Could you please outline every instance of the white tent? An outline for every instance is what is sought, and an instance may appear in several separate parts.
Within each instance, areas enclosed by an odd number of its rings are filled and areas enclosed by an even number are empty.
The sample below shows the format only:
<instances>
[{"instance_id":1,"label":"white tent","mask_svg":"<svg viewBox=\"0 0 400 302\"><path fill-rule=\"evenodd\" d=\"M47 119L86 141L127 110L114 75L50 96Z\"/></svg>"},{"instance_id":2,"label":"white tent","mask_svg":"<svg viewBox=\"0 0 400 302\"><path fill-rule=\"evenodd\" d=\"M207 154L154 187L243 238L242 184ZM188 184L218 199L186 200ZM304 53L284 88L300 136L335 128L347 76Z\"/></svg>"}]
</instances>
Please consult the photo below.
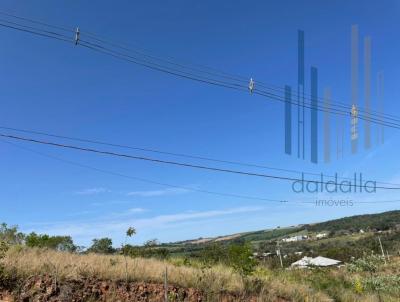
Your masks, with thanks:
<instances>
[{"instance_id":1,"label":"white tent","mask_svg":"<svg viewBox=\"0 0 400 302\"><path fill-rule=\"evenodd\" d=\"M341 261L328 258L320 256L314 258L310 257L304 257L301 259L291 264L292 267L308 267L315 266L322 267L333 266L337 265L341 263Z\"/></svg>"}]
</instances>

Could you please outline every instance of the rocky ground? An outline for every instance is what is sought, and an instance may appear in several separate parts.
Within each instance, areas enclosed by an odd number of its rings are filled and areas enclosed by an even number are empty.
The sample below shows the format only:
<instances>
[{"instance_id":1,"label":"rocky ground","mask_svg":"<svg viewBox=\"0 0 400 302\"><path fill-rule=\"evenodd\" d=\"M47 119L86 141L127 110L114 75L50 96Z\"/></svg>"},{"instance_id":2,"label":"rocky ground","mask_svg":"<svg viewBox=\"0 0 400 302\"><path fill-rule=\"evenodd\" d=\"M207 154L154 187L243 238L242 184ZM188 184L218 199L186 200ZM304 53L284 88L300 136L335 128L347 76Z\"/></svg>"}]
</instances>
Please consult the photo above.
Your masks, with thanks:
<instances>
[{"instance_id":1,"label":"rocky ground","mask_svg":"<svg viewBox=\"0 0 400 302\"><path fill-rule=\"evenodd\" d=\"M161 302L165 302L165 292L163 284L137 282L131 282L127 284L125 282L103 281L89 278L77 280L57 280L49 276L33 276L24 280L12 283L4 284L0 284L0 302L38 302L46 301L53 302L57 301L59 302L108 301ZM180 288L170 285L168 288L168 301L177 301L197 302L208 301L207 297L198 290L191 288ZM218 300L222 302L245 301L231 294L222 295ZM253 299L246 299L247 302Z\"/></svg>"},{"instance_id":2,"label":"rocky ground","mask_svg":"<svg viewBox=\"0 0 400 302\"><path fill-rule=\"evenodd\" d=\"M141 282L137 283L131 283L107 281L103 281L92 279L86 279L58 281L48 276L35 276L27 279L21 282L14 288L4 288L0 294L0 301L22 301L26 302L47 301L74 302L83 301L146 301L159 302L164 301L165 290L162 284L145 283ZM168 286L168 296L171 301L203 301L201 293L193 289L186 289Z\"/></svg>"}]
</instances>

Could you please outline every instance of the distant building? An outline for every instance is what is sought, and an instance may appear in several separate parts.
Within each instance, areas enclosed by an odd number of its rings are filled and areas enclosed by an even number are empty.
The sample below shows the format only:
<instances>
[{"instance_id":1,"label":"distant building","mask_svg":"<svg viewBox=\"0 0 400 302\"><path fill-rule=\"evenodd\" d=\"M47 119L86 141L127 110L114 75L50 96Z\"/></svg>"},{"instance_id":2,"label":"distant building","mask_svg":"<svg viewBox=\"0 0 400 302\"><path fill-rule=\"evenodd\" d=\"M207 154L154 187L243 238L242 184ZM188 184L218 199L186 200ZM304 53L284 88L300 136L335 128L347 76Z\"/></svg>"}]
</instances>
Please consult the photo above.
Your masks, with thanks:
<instances>
[{"instance_id":1,"label":"distant building","mask_svg":"<svg viewBox=\"0 0 400 302\"><path fill-rule=\"evenodd\" d=\"M300 241L308 239L308 236L306 235L297 235L299 236L294 236L287 238L283 238L282 241L285 242L293 242Z\"/></svg>"},{"instance_id":2,"label":"distant building","mask_svg":"<svg viewBox=\"0 0 400 302\"><path fill-rule=\"evenodd\" d=\"M327 267L340 265L341 261L328 258L320 256L314 258L310 257L304 257L301 259L291 264L291 267L296 268L318 267Z\"/></svg>"},{"instance_id":3,"label":"distant building","mask_svg":"<svg viewBox=\"0 0 400 302\"><path fill-rule=\"evenodd\" d=\"M318 233L316 236L317 239L321 239L327 237L327 233Z\"/></svg>"}]
</instances>

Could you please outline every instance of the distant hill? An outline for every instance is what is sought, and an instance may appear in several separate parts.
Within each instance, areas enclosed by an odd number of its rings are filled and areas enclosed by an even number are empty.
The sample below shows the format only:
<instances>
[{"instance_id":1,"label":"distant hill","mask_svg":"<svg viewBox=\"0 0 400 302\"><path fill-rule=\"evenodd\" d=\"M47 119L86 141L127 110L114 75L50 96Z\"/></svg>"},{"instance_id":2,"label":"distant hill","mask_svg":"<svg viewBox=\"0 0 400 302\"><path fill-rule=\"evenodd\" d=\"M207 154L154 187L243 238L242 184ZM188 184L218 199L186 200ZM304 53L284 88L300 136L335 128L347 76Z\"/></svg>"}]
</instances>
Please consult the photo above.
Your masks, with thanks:
<instances>
[{"instance_id":1,"label":"distant hill","mask_svg":"<svg viewBox=\"0 0 400 302\"><path fill-rule=\"evenodd\" d=\"M400 210L392 211L375 214L369 214L352 216L318 223L300 225L271 229L221 236L213 238L202 238L172 243L166 245L200 245L215 242L254 242L265 241L291 235L300 234L306 232L338 232L342 231L349 232L357 232L361 230L368 231L383 231L396 228L400 228Z\"/></svg>"},{"instance_id":2,"label":"distant hill","mask_svg":"<svg viewBox=\"0 0 400 302\"><path fill-rule=\"evenodd\" d=\"M282 253L288 256L287 261L293 261L305 255L314 256L319 255L349 262L352 257L360 257L365 253L381 253L378 237L380 238L385 250L397 255L400 250L400 211L391 211L375 214L359 215L332 220L324 222L248 232L210 238L201 238L172 243L161 244L168 250L171 255L182 256L199 257L203 252L214 244L226 245L234 243L250 243L254 252L272 254L276 253L277 242L280 242ZM283 238L297 238L301 240L284 241ZM318 234L323 235L322 239L318 238Z\"/></svg>"},{"instance_id":3,"label":"distant hill","mask_svg":"<svg viewBox=\"0 0 400 302\"><path fill-rule=\"evenodd\" d=\"M395 210L397 211L392 211L375 214L371 214L352 216L324 222L305 226L310 231L333 231L342 230L351 231L363 229L364 230L386 230L395 228L400 226L400 210Z\"/></svg>"}]
</instances>

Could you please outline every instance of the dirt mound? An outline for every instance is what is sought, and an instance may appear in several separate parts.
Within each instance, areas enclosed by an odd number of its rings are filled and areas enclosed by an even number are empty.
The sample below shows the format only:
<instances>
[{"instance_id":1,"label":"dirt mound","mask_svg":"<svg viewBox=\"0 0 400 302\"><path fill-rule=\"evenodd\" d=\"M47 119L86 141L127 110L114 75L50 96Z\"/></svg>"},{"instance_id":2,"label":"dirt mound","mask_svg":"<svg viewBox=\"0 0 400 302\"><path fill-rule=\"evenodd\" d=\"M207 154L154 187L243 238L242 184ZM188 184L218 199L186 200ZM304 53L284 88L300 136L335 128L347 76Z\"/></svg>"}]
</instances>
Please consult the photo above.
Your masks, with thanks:
<instances>
[{"instance_id":1,"label":"dirt mound","mask_svg":"<svg viewBox=\"0 0 400 302\"><path fill-rule=\"evenodd\" d=\"M13 287L0 284L0 302L40 302L44 301L55 302L111 301L158 302L165 302L165 292L163 284L136 282L129 283L113 281L102 281L91 278L76 280L56 280L49 276L33 276L25 280L17 282ZM202 302L208 300L200 291L192 288L179 288L172 285L168 287L168 301L173 301ZM243 300L230 294L221 295L219 300L223 302L244 301Z\"/></svg>"}]
</instances>

